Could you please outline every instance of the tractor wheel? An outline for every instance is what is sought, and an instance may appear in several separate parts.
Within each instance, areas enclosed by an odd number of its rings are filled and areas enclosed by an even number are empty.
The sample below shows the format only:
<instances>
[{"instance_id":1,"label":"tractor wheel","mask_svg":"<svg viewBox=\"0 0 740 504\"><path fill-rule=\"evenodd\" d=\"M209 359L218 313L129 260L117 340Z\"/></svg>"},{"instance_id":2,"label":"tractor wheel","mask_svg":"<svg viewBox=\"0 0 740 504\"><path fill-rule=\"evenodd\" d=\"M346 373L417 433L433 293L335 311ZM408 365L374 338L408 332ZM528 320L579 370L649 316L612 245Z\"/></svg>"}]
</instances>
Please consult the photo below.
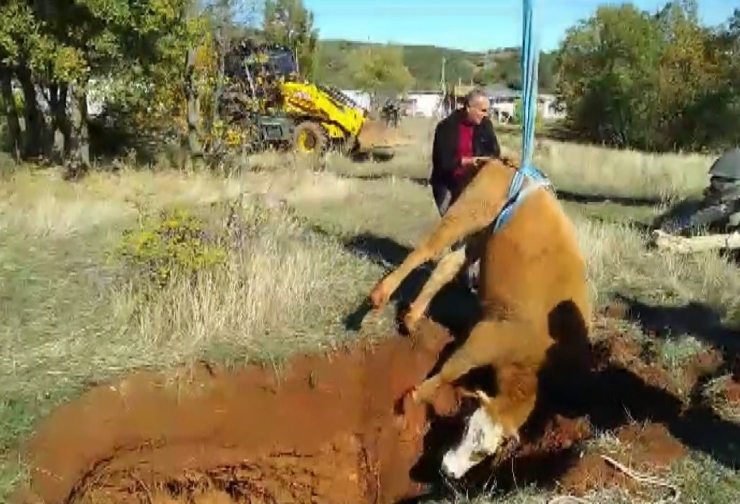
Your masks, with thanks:
<instances>
[{"instance_id":1,"label":"tractor wheel","mask_svg":"<svg viewBox=\"0 0 740 504\"><path fill-rule=\"evenodd\" d=\"M316 154L320 155L324 153L328 145L328 138L322 126L317 123L310 121L304 121L295 127L294 132L294 148L299 152L307 154Z\"/></svg>"}]
</instances>

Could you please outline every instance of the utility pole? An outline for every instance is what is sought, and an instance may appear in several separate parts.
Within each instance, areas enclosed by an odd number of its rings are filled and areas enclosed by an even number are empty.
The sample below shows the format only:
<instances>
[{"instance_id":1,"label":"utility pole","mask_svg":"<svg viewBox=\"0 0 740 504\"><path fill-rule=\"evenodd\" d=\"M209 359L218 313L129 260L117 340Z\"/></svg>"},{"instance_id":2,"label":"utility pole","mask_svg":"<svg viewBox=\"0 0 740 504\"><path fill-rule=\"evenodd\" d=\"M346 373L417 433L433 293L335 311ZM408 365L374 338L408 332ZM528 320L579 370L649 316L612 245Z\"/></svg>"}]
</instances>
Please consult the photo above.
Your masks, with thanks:
<instances>
[{"instance_id":1,"label":"utility pole","mask_svg":"<svg viewBox=\"0 0 740 504\"><path fill-rule=\"evenodd\" d=\"M442 56L441 75L441 88L443 93L446 93L446 57Z\"/></svg>"},{"instance_id":2,"label":"utility pole","mask_svg":"<svg viewBox=\"0 0 740 504\"><path fill-rule=\"evenodd\" d=\"M446 112L447 98L446 75L446 57L442 56L441 75L441 83L440 81L441 86L442 96L441 95L440 105L445 107L445 114Z\"/></svg>"}]
</instances>

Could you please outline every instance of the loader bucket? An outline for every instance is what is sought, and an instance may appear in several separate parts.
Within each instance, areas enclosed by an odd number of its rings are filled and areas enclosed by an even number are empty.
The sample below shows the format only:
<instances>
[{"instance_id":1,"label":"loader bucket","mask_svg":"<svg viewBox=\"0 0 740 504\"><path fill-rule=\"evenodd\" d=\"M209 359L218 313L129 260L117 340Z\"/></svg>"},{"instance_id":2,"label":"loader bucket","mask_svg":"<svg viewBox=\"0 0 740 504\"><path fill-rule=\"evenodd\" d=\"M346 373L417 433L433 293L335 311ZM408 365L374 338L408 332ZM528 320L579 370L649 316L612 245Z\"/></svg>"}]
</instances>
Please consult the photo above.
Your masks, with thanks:
<instances>
[{"instance_id":1,"label":"loader bucket","mask_svg":"<svg viewBox=\"0 0 740 504\"><path fill-rule=\"evenodd\" d=\"M379 150L391 150L396 147L411 145L413 142L411 138L403 134L397 129L386 126L383 122L367 119L357 137L357 152L363 153Z\"/></svg>"}]
</instances>

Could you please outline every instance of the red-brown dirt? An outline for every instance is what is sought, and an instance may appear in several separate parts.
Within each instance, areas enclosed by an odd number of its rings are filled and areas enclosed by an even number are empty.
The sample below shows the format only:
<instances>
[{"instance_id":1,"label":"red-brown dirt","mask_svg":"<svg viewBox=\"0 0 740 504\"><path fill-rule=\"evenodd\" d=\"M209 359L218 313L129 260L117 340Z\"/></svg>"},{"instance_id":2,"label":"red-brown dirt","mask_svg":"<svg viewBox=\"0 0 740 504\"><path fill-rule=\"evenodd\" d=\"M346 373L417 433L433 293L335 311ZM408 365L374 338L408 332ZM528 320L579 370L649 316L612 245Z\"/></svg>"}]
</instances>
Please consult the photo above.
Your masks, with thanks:
<instances>
[{"instance_id":1,"label":"red-brown dirt","mask_svg":"<svg viewBox=\"0 0 740 504\"><path fill-rule=\"evenodd\" d=\"M450 388L440 390L432 410L397 403L432 370L450 337L440 326L424 320L418 338L389 338L370 346L355 345L331 356L303 356L293 360L279 377L256 366L233 372L203 364L171 383L157 373L138 372L115 384L98 385L74 402L63 405L45 419L25 449L31 469L31 488L15 496L16 503L75 504L100 502L127 504L225 504L312 503L333 504L392 503L423 492L424 455L435 450L435 432L453 427L456 412L474 405ZM584 442L593 437L596 430L615 429L626 450L613 457L631 467L668 464L683 454L683 446L658 424L631 425L624 410L679 414L680 402L672 396L666 373L639 360L639 348L616 331L595 347L596 366L592 392L579 393L574 407L555 411L546 400L524 432L521 443L472 471L464 484L494 479L502 490L535 482L578 494L600 486L618 484L629 488L626 479L598 456L584 451ZM433 460L426 470L437 474L439 464ZM615 364L630 371L609 370Z\"/></svg>"},{"instance_id":2,"label":"red-brown dirt","mask_svg":"<svg viewBox=\"0 0 740 504\"><path fill-rule=\"evenodd\" d=\"M367 119L358 136L359 149L362 151L371 149L374 147L382 147L403 146L411 143L411 139L406 135L402 134L399 130L386 126L383 122Z\"/></svg>"},{"instance_id":3,"label":"red-brown dirt","mask_svg":"<svg viewBox=\"0 0 740 504\"><path fill-rule=\"evenodd\" d=\"M730 407L737 408L740 404L740 383L732 378L731 376L724 376L717 379L717 381L714 386L716 391L716 397Z\"/></svg>"},{"instance_id":4,"label":"red-brown dirt","mask_svg":"<svg viewBox=\"0 0 740 504\"><path fill-rule=\"evenodd\" d=\"M608 453L612 458L632 469L653 474L657 471L666 469L672 463L686 454L684 446L670 435L663 425L655 424L647 424L643 426L630 424L616 430L615 437L619 442L618 453ZM584 455L564 476L560 482L560 486L565 492L577 495L583 495L592 490L612 486L617 486L637 492L644 489L639 488L639 484L610 464L598 453L591 452Z\"/></svg>"},{"instance_id":5,"label":"red-brown dirt","mask_svg":"<svg viewBox=\"0 0 740 504\"><path fill-rule=\"evenodd\" d=\"M716 372L724 363L723 353L715 349L707 349L695 355L687 364L684 368L684 382L689 386L693 384L702 377L710 375Z\"/></svg>"},{"instance_id":6,"label":"red-brown dirt","mask_svg":"<svg viewBox=\"0 0 740 504\"><path fill-rule=\"evenodd\" d=\"M416 490L407 476L420 451L425 419L424 409L413 408L401 419L394 412L394 402L425 377L437 360L437 354L450 339L446 332L429 322L419 345L406 338L390 338L370 348L355 346L328 359L320 355L296 358L280 378L255 367L233 373L201 365L176 386L166 386L161 376L146 372L135 374L116 384L95 387L78 400L59 407L42 425L28 446L32 492L48 504L108 502L115 503L186 502L186 497L201 493L201 502L348 504L370 502L392 502Z\"/></svg>"}]
</instances>

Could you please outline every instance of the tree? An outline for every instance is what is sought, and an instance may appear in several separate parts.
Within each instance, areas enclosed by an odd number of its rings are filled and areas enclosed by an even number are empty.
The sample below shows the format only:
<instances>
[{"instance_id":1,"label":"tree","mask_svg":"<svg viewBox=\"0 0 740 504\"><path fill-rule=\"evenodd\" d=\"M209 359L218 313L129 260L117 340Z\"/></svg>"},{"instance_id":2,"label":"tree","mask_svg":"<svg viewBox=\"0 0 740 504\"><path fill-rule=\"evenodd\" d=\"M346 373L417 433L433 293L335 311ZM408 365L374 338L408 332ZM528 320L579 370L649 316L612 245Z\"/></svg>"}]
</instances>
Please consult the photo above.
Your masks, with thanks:
<instances>
[{"instance_id":1,"label":"tree","mask_svg":"<svg viewBox=\"0 0 740 504\"><path fill-rule=\"evenodd\" d=\"M43 151L42 143L46 124L42 110L38 103L32 75L34 71L43 74L54 61L53 55L55 44L46 31L44 26L28 2L17 0L12 0L0 6L0 53L4 100L6 104L6 116L10 126L11 142L17 151L22 151L23 157L35 157L41 155ZM26 134L24 139L20 139L20 126L16 124L17 118L13 108L8 106L14 102L10 88L13 77L17 79L21 87L23 95L23 112Z\"/></svg>"},{"instance_id":2,"label":"tree","mask_svg":"<svg viewBox=\"0 0 740 504\"><path fill-rule=\"evenodd\" d=\"M17 78L23 91L23 106L27 132L25 156L49 155L55 132L60 130L64 136L63 156L85 170L90 164L87 102L91 78L104 80L111 75L134 74L155 64L165 62L187 44L183 18L187 5L186 0L167 2L152 0L132 4L125 0L98 1L94 0L51 0L30 2L12 0L0 6L0 53L4 80ZM49 109L51 121L43 111L44 107Z\"/></svg>"},{"instance_id":3,"label":"tree","mask_svg":"<svg viewBox=\"0 0 740 504\"><path fill-rule=\"evenodd\" d=\"M630 3L617 6L603 6L598 8L595 15L567 31L557 55L557 92L561 101L566 107L571 126L576 132L591 140L616 145L650 147L655 139L650 133L658 120L656 107L659 102L657 94L658 73L664 45L660 31L649 15L640 11Z\"/></svg>"},{"instance_id":4,"label":"tree","mask_svg":"<svg viewBox=\"0 0 740 504\"><path fill-rule=\"evenodd\" d=\"M382 94L396 94L405 92L413 86L414 80L404 62L403 51L400 47L386 46L369 46L353 50L350 56L350 73L354 86L375 96Z\"/></svg>"},{"instance_id":5,"label":"tree","mask_svg":"<svg viewBox=\"0 0 740 504\"><path fill-rule=\"evenodd\" d=\"M265 36L269 42L276 43L286 46L293 52L299 68L299 72L308 79L314 78L316 56L318 40L318 32L313 26L313 13L306 9L302 0L265 0L263 29Z\"/></svg>"},{"instance_id":6,"label":"tree","mask_svg":"<svg viewBox=\"0 0 740 504\"><path fill-rule=\"evenodd\" d=\"M556 79L555 70L556 60L554 52L541 52L538 67L538 86L543 91L553 91L556 87Z\"/></svg>"},{"instance_id":7,"label":"tree","mask_svg":"<svg viewBox=\"0 0 740 504\"><path fill-rule=\"evenodd\" d=\"M566 106L569 122L573 130L588 140L652 150L721 148L736 144L740 138L740 107L738 101L737 59L733 47L733 29L740 17L737 13L719 30L703 27L698 21L696 0L682 0L668 3L655 13L640 11L631 4L599 7L593 16L569 30L559 49L556 63L558 78L557 89L560 101Z\"/></svg>"}]
</instances>

